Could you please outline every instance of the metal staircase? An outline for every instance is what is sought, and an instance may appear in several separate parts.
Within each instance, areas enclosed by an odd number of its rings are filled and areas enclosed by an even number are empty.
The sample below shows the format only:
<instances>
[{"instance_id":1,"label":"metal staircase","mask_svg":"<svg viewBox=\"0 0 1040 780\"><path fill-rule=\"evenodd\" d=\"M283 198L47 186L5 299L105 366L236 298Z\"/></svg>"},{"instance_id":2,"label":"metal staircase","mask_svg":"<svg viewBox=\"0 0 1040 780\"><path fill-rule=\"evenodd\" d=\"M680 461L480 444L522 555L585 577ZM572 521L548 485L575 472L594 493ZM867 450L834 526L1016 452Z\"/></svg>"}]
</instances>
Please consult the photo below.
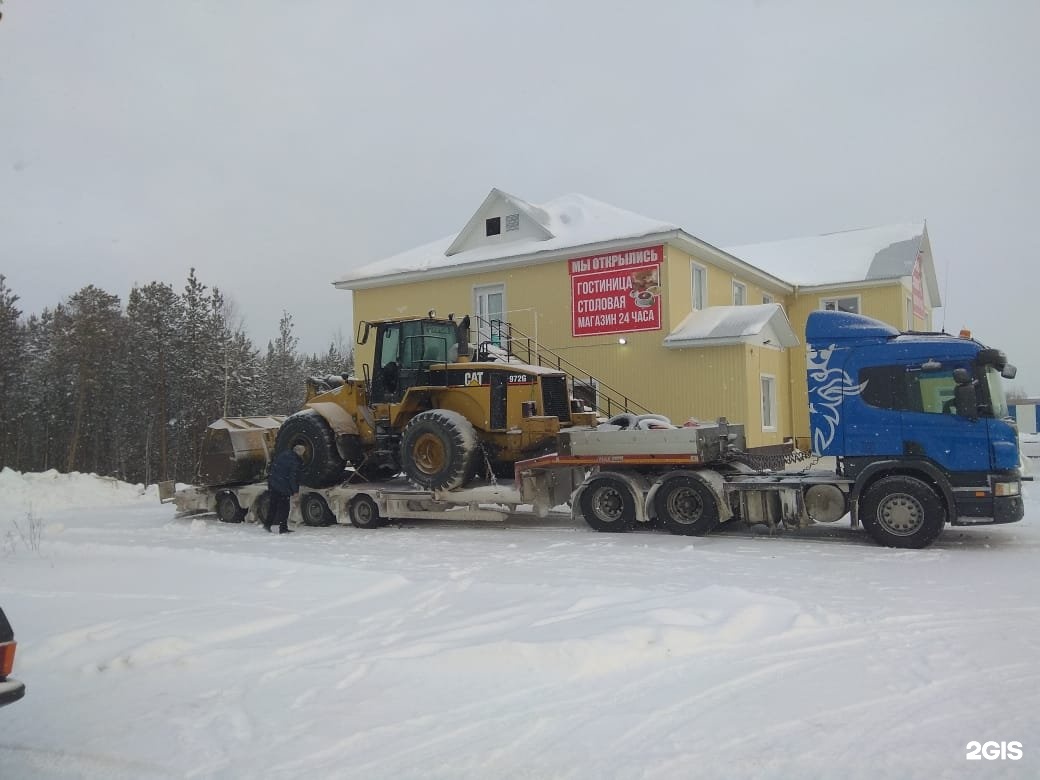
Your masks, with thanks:
<instances>
[{"instance_id":1,"label":"metal staircase","mask_svg":"<svg viewBox=\"0 0 1040 780\"><path fill-rule=\"evenodd\" d=\"M511 360L561 371L570 379L573 388L588 388L594 392L595 401L593 407L600 414L610 418L621 413L642 414L651 414L651 411L621 392L592 376L562 356L541 344L509 323L501 320L487 320L475 315L471 317L475 333L488 335L477 344L477 360Z\"/></svg>"}]
</instances>

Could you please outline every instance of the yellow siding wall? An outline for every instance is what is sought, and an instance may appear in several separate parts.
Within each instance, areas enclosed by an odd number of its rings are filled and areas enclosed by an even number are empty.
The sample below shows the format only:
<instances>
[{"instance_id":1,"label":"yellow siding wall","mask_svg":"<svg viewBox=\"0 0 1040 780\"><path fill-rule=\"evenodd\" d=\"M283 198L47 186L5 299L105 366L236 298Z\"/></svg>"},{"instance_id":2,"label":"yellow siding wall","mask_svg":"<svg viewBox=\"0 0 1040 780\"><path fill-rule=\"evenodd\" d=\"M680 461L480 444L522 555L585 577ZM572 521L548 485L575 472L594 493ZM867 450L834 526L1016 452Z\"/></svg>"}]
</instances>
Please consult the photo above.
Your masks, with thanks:
<instances>
[{"instance_id":1,"label":"yellow siding wall","mask_svg":"<svg viewBox=\"0 0 1040 780\"><path fill-rule=\"evenodd\" d=\"M774 299L783 305L801 346L781 351L743 345L694 349L663 349L662 340L690 312L692 295L691 260L708 269L708 305L732 305L732 274L673 247L666 247L661 276L663 327L659 330L623 334L628 343L620 346L617 335L571 337L571 288L567 262L563 260L497 272L486 272L354 292L354 321L425 315L433 307L441 317L453 311L458 317L472 312L475 286L504 284L506 319L521 331L641 405L681 423L691 416L706 422L721 416L746 424L749 446L778 443L793 435L804 446L809 434L804 341L805 325L809 312L819 308L821 298L860 295L862 313L906 330L905 287L900 283L821 294L813 291ZM761 373L776 376L778 423L776 431L762 431L760 387ZM748 304L760 304L764 290L746 279L737 279L748 285ZM358 347L357 364L372 363L372 343ZM924 329L927 321L915 320L914 327Z\"/></svg>"},{"instance_id":2,"label":"yellow siding wall","mask_svg":"<svg viewBox=\"0 0 1040 780\"><path fill-rule=\"evenodd\" d=\"M691 417L707 422L723 415L733 421L746 423L752 444L762 443L758 373L747 379L751 358L745 345L697 349L665 349L660 345L669 331L689 312L691 290L689 256L669 247L662 268L662 320L667 326L659 330L623 334L628 343L620 346L617 335L573 338L571 334L571 288L566 260L498 272L477 274L354 292L355 321L424 315L433 307L441 317L453 311L459 317L473 310L473 288L481 285L505 284L506 317L514 326L596 378L645 407L681 423ZM709 293L713 302L725 292L725 302L728 306L731 276L710 267ZM783 363L775 355L763 357L770 373L786 376L786 367L776 368L774 364ZM371 363L373 344L358 346L357 364ZM785 425L778 434L768 434L769 444L787 429Z\"/></svg>"}]
</instances>

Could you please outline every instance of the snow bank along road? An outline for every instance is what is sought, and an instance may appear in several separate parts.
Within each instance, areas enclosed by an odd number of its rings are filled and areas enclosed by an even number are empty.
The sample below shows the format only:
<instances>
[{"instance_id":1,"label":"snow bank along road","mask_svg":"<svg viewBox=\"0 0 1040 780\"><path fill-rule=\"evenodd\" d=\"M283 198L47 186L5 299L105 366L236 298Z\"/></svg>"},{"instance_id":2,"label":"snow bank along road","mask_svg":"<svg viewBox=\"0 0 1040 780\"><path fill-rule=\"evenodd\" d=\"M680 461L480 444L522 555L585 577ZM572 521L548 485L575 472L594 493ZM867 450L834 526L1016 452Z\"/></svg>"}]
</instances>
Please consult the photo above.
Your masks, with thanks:
<instances>
[{"instance_id":1,"label":"snow bank along road","mask_svg":"<svg viewBox=\"0 0 1040 780\"><path fill-rule=\"evenodd\" d=\"M498 524L412 523L369 532L338 526L273 537L254 525L224 526L213 517L179 519L149 491L81 475L24 475L0 472L0 599L20 640L17 675L29 685L26 699L0 712L0 777L11 778L90 777L597 778L1040 777L1040 565L1040 488L1028 486L1026 520L1013 526L950 530L925 551L882 550L858 533L840 527L772 538L731 531L697 540L656 533L599 535L563 516ZM971 741L1021 742L1021 759L965 759Z\"/></svg>"}]
</instances>

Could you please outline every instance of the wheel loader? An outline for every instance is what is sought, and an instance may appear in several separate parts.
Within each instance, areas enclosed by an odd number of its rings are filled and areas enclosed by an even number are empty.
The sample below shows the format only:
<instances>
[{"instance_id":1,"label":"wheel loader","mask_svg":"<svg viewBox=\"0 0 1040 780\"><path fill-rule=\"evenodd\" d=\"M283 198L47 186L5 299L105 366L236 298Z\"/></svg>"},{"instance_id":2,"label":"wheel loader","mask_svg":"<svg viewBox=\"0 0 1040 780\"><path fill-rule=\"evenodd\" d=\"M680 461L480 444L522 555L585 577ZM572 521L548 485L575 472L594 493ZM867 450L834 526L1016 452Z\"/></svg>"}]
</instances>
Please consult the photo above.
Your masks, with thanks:
<instances>
[{"instance_id":1,"label":"wheel loader","mask_svg":"<svg viewBox=\"0 0 1040 780\"><path fill-rule=\"evenodd\" d=\"M470 354L470 320L431 316L360 322L356 342L364 345L374 333L374 362L364 366L363 378L333 377L309 380L304 408L286 419L277 433L276 452L302 443L306 450L300 482L309 487L325 487L342 481L347 464L365 481L380 481L404 472L413 483L425 489L441 490L457 488L482 471L511 477L515 461L553 451L561 428L596 424L596 414L572 408L566 373L516 361L489 340L477 346L475 361Z\"/></svg>"}]
</instances>

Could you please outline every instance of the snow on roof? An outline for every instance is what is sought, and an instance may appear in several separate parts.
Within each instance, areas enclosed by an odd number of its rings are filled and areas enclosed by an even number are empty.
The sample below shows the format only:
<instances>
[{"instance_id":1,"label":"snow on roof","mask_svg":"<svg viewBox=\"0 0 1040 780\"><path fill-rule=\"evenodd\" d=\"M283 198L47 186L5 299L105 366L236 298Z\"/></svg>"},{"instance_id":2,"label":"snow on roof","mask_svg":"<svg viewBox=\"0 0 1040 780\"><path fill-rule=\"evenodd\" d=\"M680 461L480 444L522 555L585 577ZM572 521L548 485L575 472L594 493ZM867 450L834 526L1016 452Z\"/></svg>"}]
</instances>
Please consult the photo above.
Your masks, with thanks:
<instances>
[{"instance_id":1,"label":"snow on roof","mask_svg":"<svg viewBox=\"0 0 1040 780\"><path fill-rule=\"evenodd\" d=\"M717 306L691 312L680 323L663 341L665 347L675 348L732 344L746 342L764 344L768 342L777 347L790 347L799 344L781 304Z\"/></svg>"},{"instance_id":2,"label":"snow on roof","mask_svg":"<svg viewBox=\"0 0 1040 780\"><path fill-rule=\"evenodd\" d=\"M513 241L499 241L447 255L459 233L349 271L334 283L338 287L351 290L351 283L404 274L447 268L503 258L509 258L606 242L638 238L650 235L680 230L679 226L642 216L576 193L561 196L540 205L530 204L518 198L498 192L548 231L550 238L542 239L532 237Z\"/></svg>"},{"instance_id":3,"label":"snow on roof","mask_svg":"<svg viewBox=\"0 0 1040 780\"><path fill-rule=\"evenodd\" d=\"M816 286L876 279L888 279L911 275L918 253L924 246L925 222L913 222L825 234L818 236L730 247L724 251L773 275L798 286Z\"/></svg>"}]
</instances>

